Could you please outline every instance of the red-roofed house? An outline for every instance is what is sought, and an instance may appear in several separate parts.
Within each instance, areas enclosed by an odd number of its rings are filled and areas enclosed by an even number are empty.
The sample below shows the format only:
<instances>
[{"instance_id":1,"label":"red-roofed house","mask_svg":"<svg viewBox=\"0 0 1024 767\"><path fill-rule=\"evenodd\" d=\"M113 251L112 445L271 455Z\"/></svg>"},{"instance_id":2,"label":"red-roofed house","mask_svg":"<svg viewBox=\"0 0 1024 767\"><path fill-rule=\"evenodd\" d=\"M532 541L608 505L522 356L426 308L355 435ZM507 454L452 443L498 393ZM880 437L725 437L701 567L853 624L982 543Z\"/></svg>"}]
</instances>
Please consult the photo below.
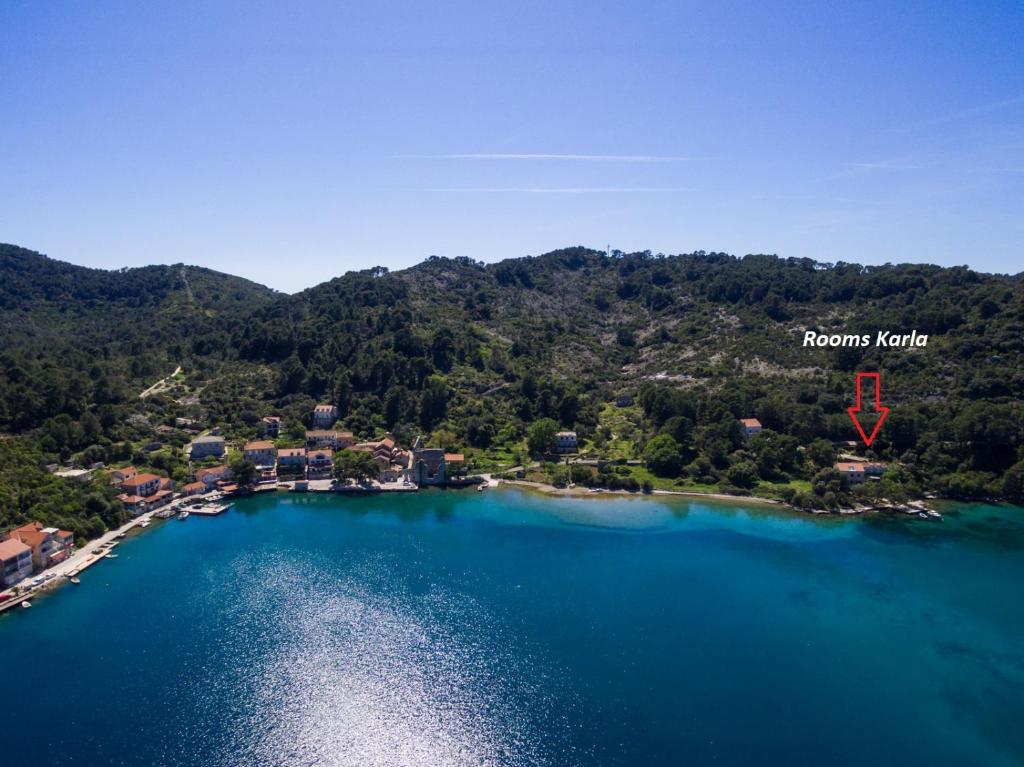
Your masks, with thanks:
<instances>
[{"instance_id":1,"label":"red-roofed house","mask_svg":"<svg viewBox=\"0 0 1024 767\"><path fill-rule=\"evenodd\" d=\"M252 463L258 468L275 466L277 451L273 442L268 440L256 441L246 443L243 450L244 457Z\"/></svg>"},{"instance_id":2,"label":"red-roofed house","mask_svg":"<svg viewBox=\"0 0 1024 767\"><path fill-rule=\"evenodd\" d=\"M762 431L763 427L759 420L755 418L748 418L744 419L740 419L741 426L744 432L744 436L748 438Z\"/></svg>"},{"instance_id":3,"label":"red-roofed house","mask_svg":"<svg viewBox=\"0 0 1024 767\"><path fill-rule=\"evenodd\" d=\"M153 495L161 489L161 477L151 473L141 473L122 481L121 487L125 495L134 496L147 497Z\"/></svg>"},{"instance_id":4,"label":"red-roofed house","mask_svg":"<svg viewBox=\"0 0 1024 767\"><path fill-rule=\"evenodd\" d=\"M111 469L109 473L110 473L112 483L116 485L121 485L126 479L130 479L138 474L138 470L133 466L127 466L127 467Z\"/></svg>"},{"instance_id":5,"label":"red-roofed house","mask_svg":"<svg viewBox=\"0 0 1024 767\"><path fill-rule=\"evenodd\" d=\"M208 489L207 485L201 481L197 481L184 485L181 490L183 496L191 496L205 493Z\"/></svg>"},{"instance_id":6,"label":"red-roofed house","mask_svg":"<svg viewBox=\"0 0 1024 767\"><path fill-rule=\"evenodd\" d=\"M198 469L195 474L197 480L202 482L209 487L216 485L217 483L231 479L232 473L231 468L225 465Z\"/></svg>"},{"instance_id":7,"label":"red-roofed house","mask_svg":"<svg viewBox=\"0 0 1024 767\"><path fill-rule=\"evenodd\" d=\"M45 528L38 522L32 522L11 531L9 537L18 541L31 548L33 565L38 569L43 569L62 560L70 555L73 545L73 534L53 527Z\"/></svg>"},{"instance_id":8,"label":"red-roofed house","mask_svg":"<svg viewBox=\"0 0 1024 767\"><path fill-rule=\"evenodd\" d=\"M32 574L33 564L32 548L16 538L9 538L0 542L0 584L4 587L12 586Z\"/></svg>"}]
</instances>

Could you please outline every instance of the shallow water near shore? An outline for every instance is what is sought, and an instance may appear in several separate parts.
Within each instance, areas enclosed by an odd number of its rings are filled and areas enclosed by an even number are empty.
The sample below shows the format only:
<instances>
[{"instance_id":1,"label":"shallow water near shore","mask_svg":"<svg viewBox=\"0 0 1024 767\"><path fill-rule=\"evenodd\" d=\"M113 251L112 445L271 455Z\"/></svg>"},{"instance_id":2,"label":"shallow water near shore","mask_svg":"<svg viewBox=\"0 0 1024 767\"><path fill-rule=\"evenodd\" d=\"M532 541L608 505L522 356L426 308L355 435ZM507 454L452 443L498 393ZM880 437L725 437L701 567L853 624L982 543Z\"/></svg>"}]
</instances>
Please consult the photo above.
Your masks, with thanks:
<instances>
[{"instance_id":1,"label":"shallow water near shore","mask_svg":"<svg viewBox=\"0 0 1024 767\"><path fill-rule=\"evenodd\" d=\"M0 619L6 686L4 764L103 765L803 765L1016 765L1024 763L1024 599L1024 509L946 504L942 523L892 517L820 518L774 509L669 498L552 498L510 489L353 498L278 494L244 500L220 517L167 521L123 542L117 560L100 563L70 586Z\"/></svg>"}]
</instances>

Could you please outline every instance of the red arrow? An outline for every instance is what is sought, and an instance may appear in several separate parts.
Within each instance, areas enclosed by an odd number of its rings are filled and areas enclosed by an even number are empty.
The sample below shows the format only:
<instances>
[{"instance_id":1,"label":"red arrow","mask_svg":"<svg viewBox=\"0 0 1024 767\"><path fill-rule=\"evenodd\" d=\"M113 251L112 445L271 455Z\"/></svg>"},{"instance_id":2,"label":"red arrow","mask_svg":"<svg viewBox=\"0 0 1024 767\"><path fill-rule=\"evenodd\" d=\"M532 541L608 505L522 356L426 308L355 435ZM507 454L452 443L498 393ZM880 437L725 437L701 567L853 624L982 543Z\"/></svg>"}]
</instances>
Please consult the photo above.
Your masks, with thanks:
<instances>
[{"instance_id":1,"label":"red arrow","mask_svg":"<svg viewBox=\"0 0 1024 767\"><path fill-rule=\"evenodd\" d=\"M870 446L876 437L889 412L889 408L881 405L880 398L880 373L875 372L871 373L856 373L856 405L848 408L849 415L866 446ZM868 436L858 419L857 415L862 409L861 399L862 387L862 382L865 378L874 379L875 409L880 415L871 432Z\"/></svg>"}]
</instances>

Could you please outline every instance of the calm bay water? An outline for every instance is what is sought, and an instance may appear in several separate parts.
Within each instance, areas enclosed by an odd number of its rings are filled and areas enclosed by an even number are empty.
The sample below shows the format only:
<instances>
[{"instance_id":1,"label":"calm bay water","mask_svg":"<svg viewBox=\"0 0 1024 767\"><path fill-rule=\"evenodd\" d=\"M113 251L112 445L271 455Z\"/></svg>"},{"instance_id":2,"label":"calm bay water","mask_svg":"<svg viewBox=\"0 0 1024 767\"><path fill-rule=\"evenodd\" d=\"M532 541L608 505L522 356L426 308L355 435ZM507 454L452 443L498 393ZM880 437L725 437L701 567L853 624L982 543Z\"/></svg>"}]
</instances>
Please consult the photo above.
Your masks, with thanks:
<instances>
[{"instance_id":1,"label":"calm bay water","mask_svg":"<svg viewBox=\"0 0 1024 767\"><path fill-rule=\"evenodd\" d=\"M377 498L280 495L243 501L222 517L169 521L123 543L119 556L84 573L80 587L67 587L0 621L4 674L4 764L69 765L793 765L1019 765L1024 763L1024 614L1024 509L949 505L943 524L897 519L834 519L656 498L553 499L505 489L484 494L444 492Z\"/></svg>"}]
</instances>

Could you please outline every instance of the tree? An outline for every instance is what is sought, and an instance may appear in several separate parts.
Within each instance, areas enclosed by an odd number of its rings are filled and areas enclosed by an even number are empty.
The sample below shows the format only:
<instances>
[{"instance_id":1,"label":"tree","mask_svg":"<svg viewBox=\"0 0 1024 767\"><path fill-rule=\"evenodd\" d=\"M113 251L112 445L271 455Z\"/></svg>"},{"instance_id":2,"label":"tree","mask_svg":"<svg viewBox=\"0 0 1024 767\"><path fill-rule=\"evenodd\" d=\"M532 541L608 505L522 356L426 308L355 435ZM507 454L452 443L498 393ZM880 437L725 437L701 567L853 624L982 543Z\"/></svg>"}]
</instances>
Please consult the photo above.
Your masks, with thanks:
<instances>
[{"instance_id":1,"label":"tree","mask_svg":"<svg viewBox=\"0 0 1024 767\"><path fill-rule=\"evenodd\" d=\"M334 455L333 474L336 479L351 479L360 482L379 476L378 466L371 453L364 450L341 450Z\"/></svg>"},{"instance_id":2,"label":"tree","mask_svg":"<svg viewBox=\"0 0 1024 767\"><path fill-rule=\"evenodd\" d=\"M739 461L728 469L726 475L729 482L737 487L744 488L753 488L757 483L759 476L758 467L752 461Z\"/></svg>"},{"instance_id":3,"label":"tree","mask_svg":"<svg viewBox=\"0 0 1024 767\"><path fill-rule=\"evenodd\" d=\"M230 463L230 468L234 479L241 485L250 484L256 479L256 469L254 464L246 458L237 455Z\"/></svg>"},{"instance_id":4,"label":"tree","mask_svg":"<svg viewBox=\"0 0 1024 767\"><path fill-rule=\"evenodd\" d=\"M649 441L644 450L644 460L647 466L656 474L663 477L671 477L678 476L683 464L682 454L677 441L667 434L660 434Z\"/></svg>"},{"instance_id":5,"label":"tree","mask_svg":"<svg viewBox=\"0 0 1024 767\"><path fill-rule=\"evenodd\" d=\"M815 439L807 448L807 456L816 467L829 467L835 464L836 452L831 443L823 439Z\"/></svg>"},{"instance_id":6,"label":"tree","mask_svg":"<svg viewBox=\"0 0 1024 767\"><path fill-rule=\"evenodd\" d=\"M558 427L557 423L551 418L543 418L533 423L530 427L527 434L527 446L531 455L543 455L554 449Z\"/></svg>"}]
</instances>

